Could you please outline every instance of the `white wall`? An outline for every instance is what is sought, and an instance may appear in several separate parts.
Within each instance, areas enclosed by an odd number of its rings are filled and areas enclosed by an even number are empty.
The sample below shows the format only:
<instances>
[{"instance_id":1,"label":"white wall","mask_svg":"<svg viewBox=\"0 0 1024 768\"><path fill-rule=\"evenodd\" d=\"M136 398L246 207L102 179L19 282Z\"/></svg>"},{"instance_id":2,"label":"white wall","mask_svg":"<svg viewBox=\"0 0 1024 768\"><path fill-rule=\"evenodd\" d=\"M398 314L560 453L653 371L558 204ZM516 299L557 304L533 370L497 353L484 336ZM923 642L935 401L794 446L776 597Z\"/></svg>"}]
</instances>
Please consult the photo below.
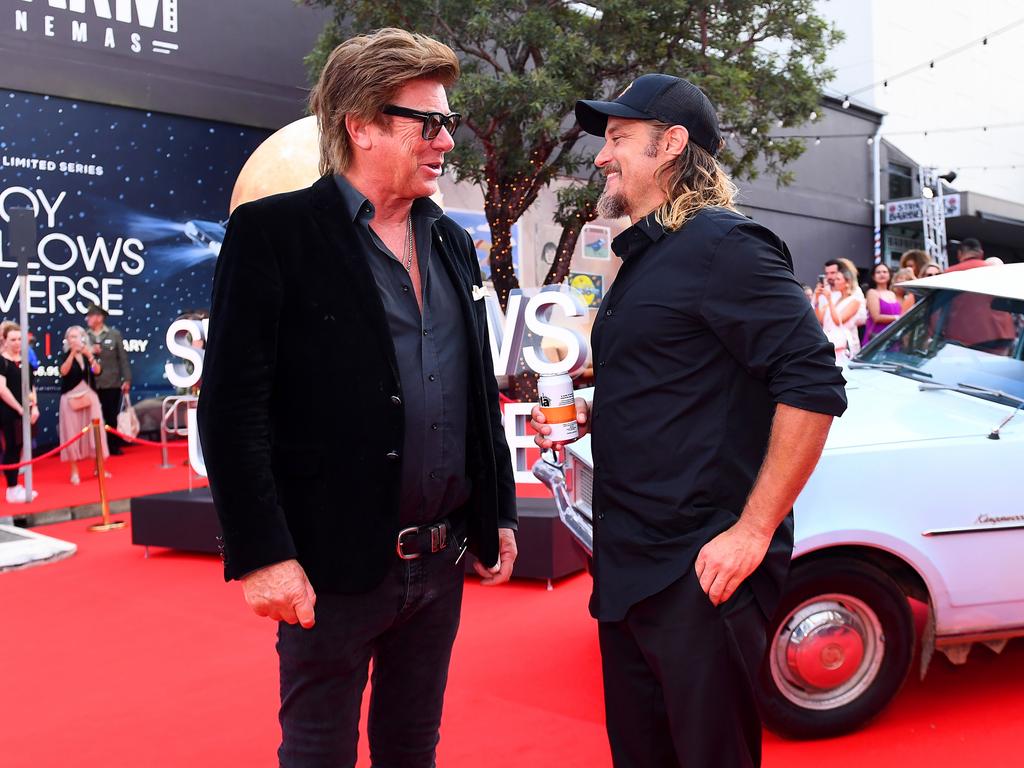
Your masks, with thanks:
<instances>
[{"instance_id":1,"label":"white wall","mask_svg":"<svg viewBox=\"0 0 1024 768\"><path fill-rule=\"evenodd\" d=\"M887 112L882 131L897 146L919 162L957 171L956 187L1024 203L1024 126L990 131L897 135L904 131L1024 121L1024 68L1020 63L1020 53L1024 48L1024 24L934 66L853 97ZM1013 0L818 0L818 11L845 32L848 39L833 51L828 61L838 72L828 91L838 97L970 42L1024 16L1024 3ZM1017 169L991 167L987 171L966 166L1008 166L1017 163Z\"/></svg>"}]
</instances>

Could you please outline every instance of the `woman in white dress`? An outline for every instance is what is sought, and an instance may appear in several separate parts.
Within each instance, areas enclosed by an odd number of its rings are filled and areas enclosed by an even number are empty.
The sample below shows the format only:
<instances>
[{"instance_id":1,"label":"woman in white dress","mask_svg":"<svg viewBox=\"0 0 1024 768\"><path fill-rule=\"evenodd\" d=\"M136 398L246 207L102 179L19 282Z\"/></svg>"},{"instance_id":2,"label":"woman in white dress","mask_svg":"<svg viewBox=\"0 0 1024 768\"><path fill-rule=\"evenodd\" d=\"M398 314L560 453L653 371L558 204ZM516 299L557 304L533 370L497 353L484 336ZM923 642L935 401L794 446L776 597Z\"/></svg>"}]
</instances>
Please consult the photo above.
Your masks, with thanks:
<instances>
[{"instance_id":1,"label":"woman in white dress","mask_svg":"<svg viewBox=\"0 0 1024 768\"><path fill-rule=\"evenodd\" d=\"M854 294L855 279L847 266L840 261L837 268L837 272L830 287L819 283L815 291L814 298L816 315L827 337L835 346L837 363L848 360L860 351L860 344L857 326L857 317L865 308L864 300Z\"/></svg>"},{"instance_id":2,"label":"woman in white dress","mask_svg":"<svg viewBox=\"0 0 1024 768\"><path fill-rule=\"evenodd\" d=\"M80 326L72 326L66 330L64 347L67 355L60 367L61 381L61 395L59 407L59 436L62 444L77 435L96 418L103 424L102 409L95 388L95 378L101 370L99 362L95 359L91 345L87 343L85 330ZM89 434L61 451L61 460L71 464L70 483L76 486L80 483L78 461L95 457L94 438ZM105 430L101 430L101 442L104 458L109 455Z\"/></svg>"}]
</instances>

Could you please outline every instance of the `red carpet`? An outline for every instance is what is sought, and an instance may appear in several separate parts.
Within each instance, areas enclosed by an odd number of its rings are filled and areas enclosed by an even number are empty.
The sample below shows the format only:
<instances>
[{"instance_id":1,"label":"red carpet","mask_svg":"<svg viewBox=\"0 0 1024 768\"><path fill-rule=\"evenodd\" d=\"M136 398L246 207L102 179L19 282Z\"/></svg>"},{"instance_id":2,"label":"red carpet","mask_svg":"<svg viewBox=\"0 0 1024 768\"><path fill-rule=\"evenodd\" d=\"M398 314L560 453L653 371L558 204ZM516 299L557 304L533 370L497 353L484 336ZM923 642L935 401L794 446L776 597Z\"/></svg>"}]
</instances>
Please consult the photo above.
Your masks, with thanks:
<instances>
[{"instance_id":1,"label":"red carpet","mask_svg":"<svg viewBox=\"0 0 1024 768\"><path fill-rule=\"evenodd\" d=\"M113 476L107 480L106 487L109 500L126 499L141 495L187 489L189 481L189 469L183 463L187 457L187 448L169 448L169 460L174 466L168 469L161 469L161 452L159 448L138 445L125 448L123 456L113 456L105 461L106 469ZM94 474L95 463L80 461L81 484L75 487L69 483L70 465L61 462L58 455L43 460L34 465L33 488L40 494L32 504L6 504L0 492L0 516L28 514L100 502L99 486ZM193 474L193 487L206 486L206 480Z\"/></svg>"},{"instance_id":2,"label":"red carpet","mask_svg":"<svg viewBox=\"0 0 1024 768\"><path fill-rule=\"evenodd\" d=\"M145 765L154 768L254 768L277 765L276 676L272 623L249 615L236 584L222 584L218 559L158 550L146 561L140 548L130 546L130 532L86 533L84 520L45 527L44 532L79 543L79 553L63 562L0 575L0 602L6 615L0 631L0 766L7 768L124 768ZM468 584L462 629L456 646L439 754L441 768L609 768L610 762L603 731L596 631L585 610L590 578L582 574L557 584L551 593L541 583L520 583L492 590ZM767 768L842 768L944 766L1024 766L1024 643L1016 641L1000 657L976 647L967 666L955 668L939 657L924 684L912 680L881 718L864 731L838 740L798 743L766 736Z\"/></svg>"}]
</instances>

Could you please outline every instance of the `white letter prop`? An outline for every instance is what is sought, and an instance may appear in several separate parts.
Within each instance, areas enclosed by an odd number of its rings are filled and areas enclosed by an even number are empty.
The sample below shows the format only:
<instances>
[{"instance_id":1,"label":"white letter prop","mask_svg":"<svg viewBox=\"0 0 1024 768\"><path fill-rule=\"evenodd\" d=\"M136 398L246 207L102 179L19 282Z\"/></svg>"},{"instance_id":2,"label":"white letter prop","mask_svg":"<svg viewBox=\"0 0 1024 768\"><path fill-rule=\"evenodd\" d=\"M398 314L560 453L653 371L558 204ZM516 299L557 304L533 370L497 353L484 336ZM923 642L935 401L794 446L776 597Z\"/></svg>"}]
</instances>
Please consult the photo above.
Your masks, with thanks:
<instances>
[{"instance_id":1,"label":"white letter prop","mask_svg":"<svg viewBox=\"0 0 1024 768\"><path fill-rule=\"evenodd\" d=\"M567 348L566 358L559 361L550 361L538 346L524 348L523 353L526 364L535 372L541 374L549 374L576 373L584 367L587 355L586 341L578 331L551 323L550 319L554 306L560 307L567 317L581 317L586 315L587 309L579 295L571 289L564 291L552 286L553 290L545 289L528 303L525 314L525 324L530 331L540 337L551 337L565 344Z\"/></svg>"}]
</instances>

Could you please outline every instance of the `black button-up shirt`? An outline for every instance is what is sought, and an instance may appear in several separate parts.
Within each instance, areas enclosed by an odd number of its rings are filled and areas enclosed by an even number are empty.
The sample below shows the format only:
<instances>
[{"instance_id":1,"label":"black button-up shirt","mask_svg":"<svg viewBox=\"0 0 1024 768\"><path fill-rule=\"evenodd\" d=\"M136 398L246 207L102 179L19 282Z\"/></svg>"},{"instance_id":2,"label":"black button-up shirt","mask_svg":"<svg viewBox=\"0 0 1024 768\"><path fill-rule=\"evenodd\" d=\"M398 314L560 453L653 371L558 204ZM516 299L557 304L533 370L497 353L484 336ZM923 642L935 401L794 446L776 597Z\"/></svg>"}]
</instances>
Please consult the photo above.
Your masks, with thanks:
<instances>
[{"instance_id":1,"label":"black button-up shirt","mask_svg":"<svg viewBox=\"0 0 1024 768\"><path fill-rule=\"evenodd\" d=\"M413 201L412 217L422 288L422 312L417 302L409 273L369 226L374 216L374 206L340 174L334 177L360 238L359 247L363 250L380 292L395 349L402 391L391 396L396 408L404 408L404 440L400 455L401 467L400 523L404 526L433 522L456 510L470 498L470 482L466 473L468 346L465 325L456 290L434 247L432 225L443 213L428 197Z\"/></svg>"},{"instance_id":2,"label":"black button-up shirt","mask_svg":"<svg viewBox=\"0 0 1024 768\"><path fill-rule=\"evenodd\" d=\"M793 274L788 248L772 232L738 214L718 207L703 210L679 230L668 234L650 215L614 238L613 249L624 263L598 312L592 335L596 387L592 413L595 586L590 609L599 620L622 620L630 606L666 588L692 568L699 548L738 520L764 458L776 403L838 416L846 409L844 381L832 350ZM780 594L793 546L792 514L777 531L764 562L749 582L763 608L771 615Z\"/></svg>"}]
</instances>

